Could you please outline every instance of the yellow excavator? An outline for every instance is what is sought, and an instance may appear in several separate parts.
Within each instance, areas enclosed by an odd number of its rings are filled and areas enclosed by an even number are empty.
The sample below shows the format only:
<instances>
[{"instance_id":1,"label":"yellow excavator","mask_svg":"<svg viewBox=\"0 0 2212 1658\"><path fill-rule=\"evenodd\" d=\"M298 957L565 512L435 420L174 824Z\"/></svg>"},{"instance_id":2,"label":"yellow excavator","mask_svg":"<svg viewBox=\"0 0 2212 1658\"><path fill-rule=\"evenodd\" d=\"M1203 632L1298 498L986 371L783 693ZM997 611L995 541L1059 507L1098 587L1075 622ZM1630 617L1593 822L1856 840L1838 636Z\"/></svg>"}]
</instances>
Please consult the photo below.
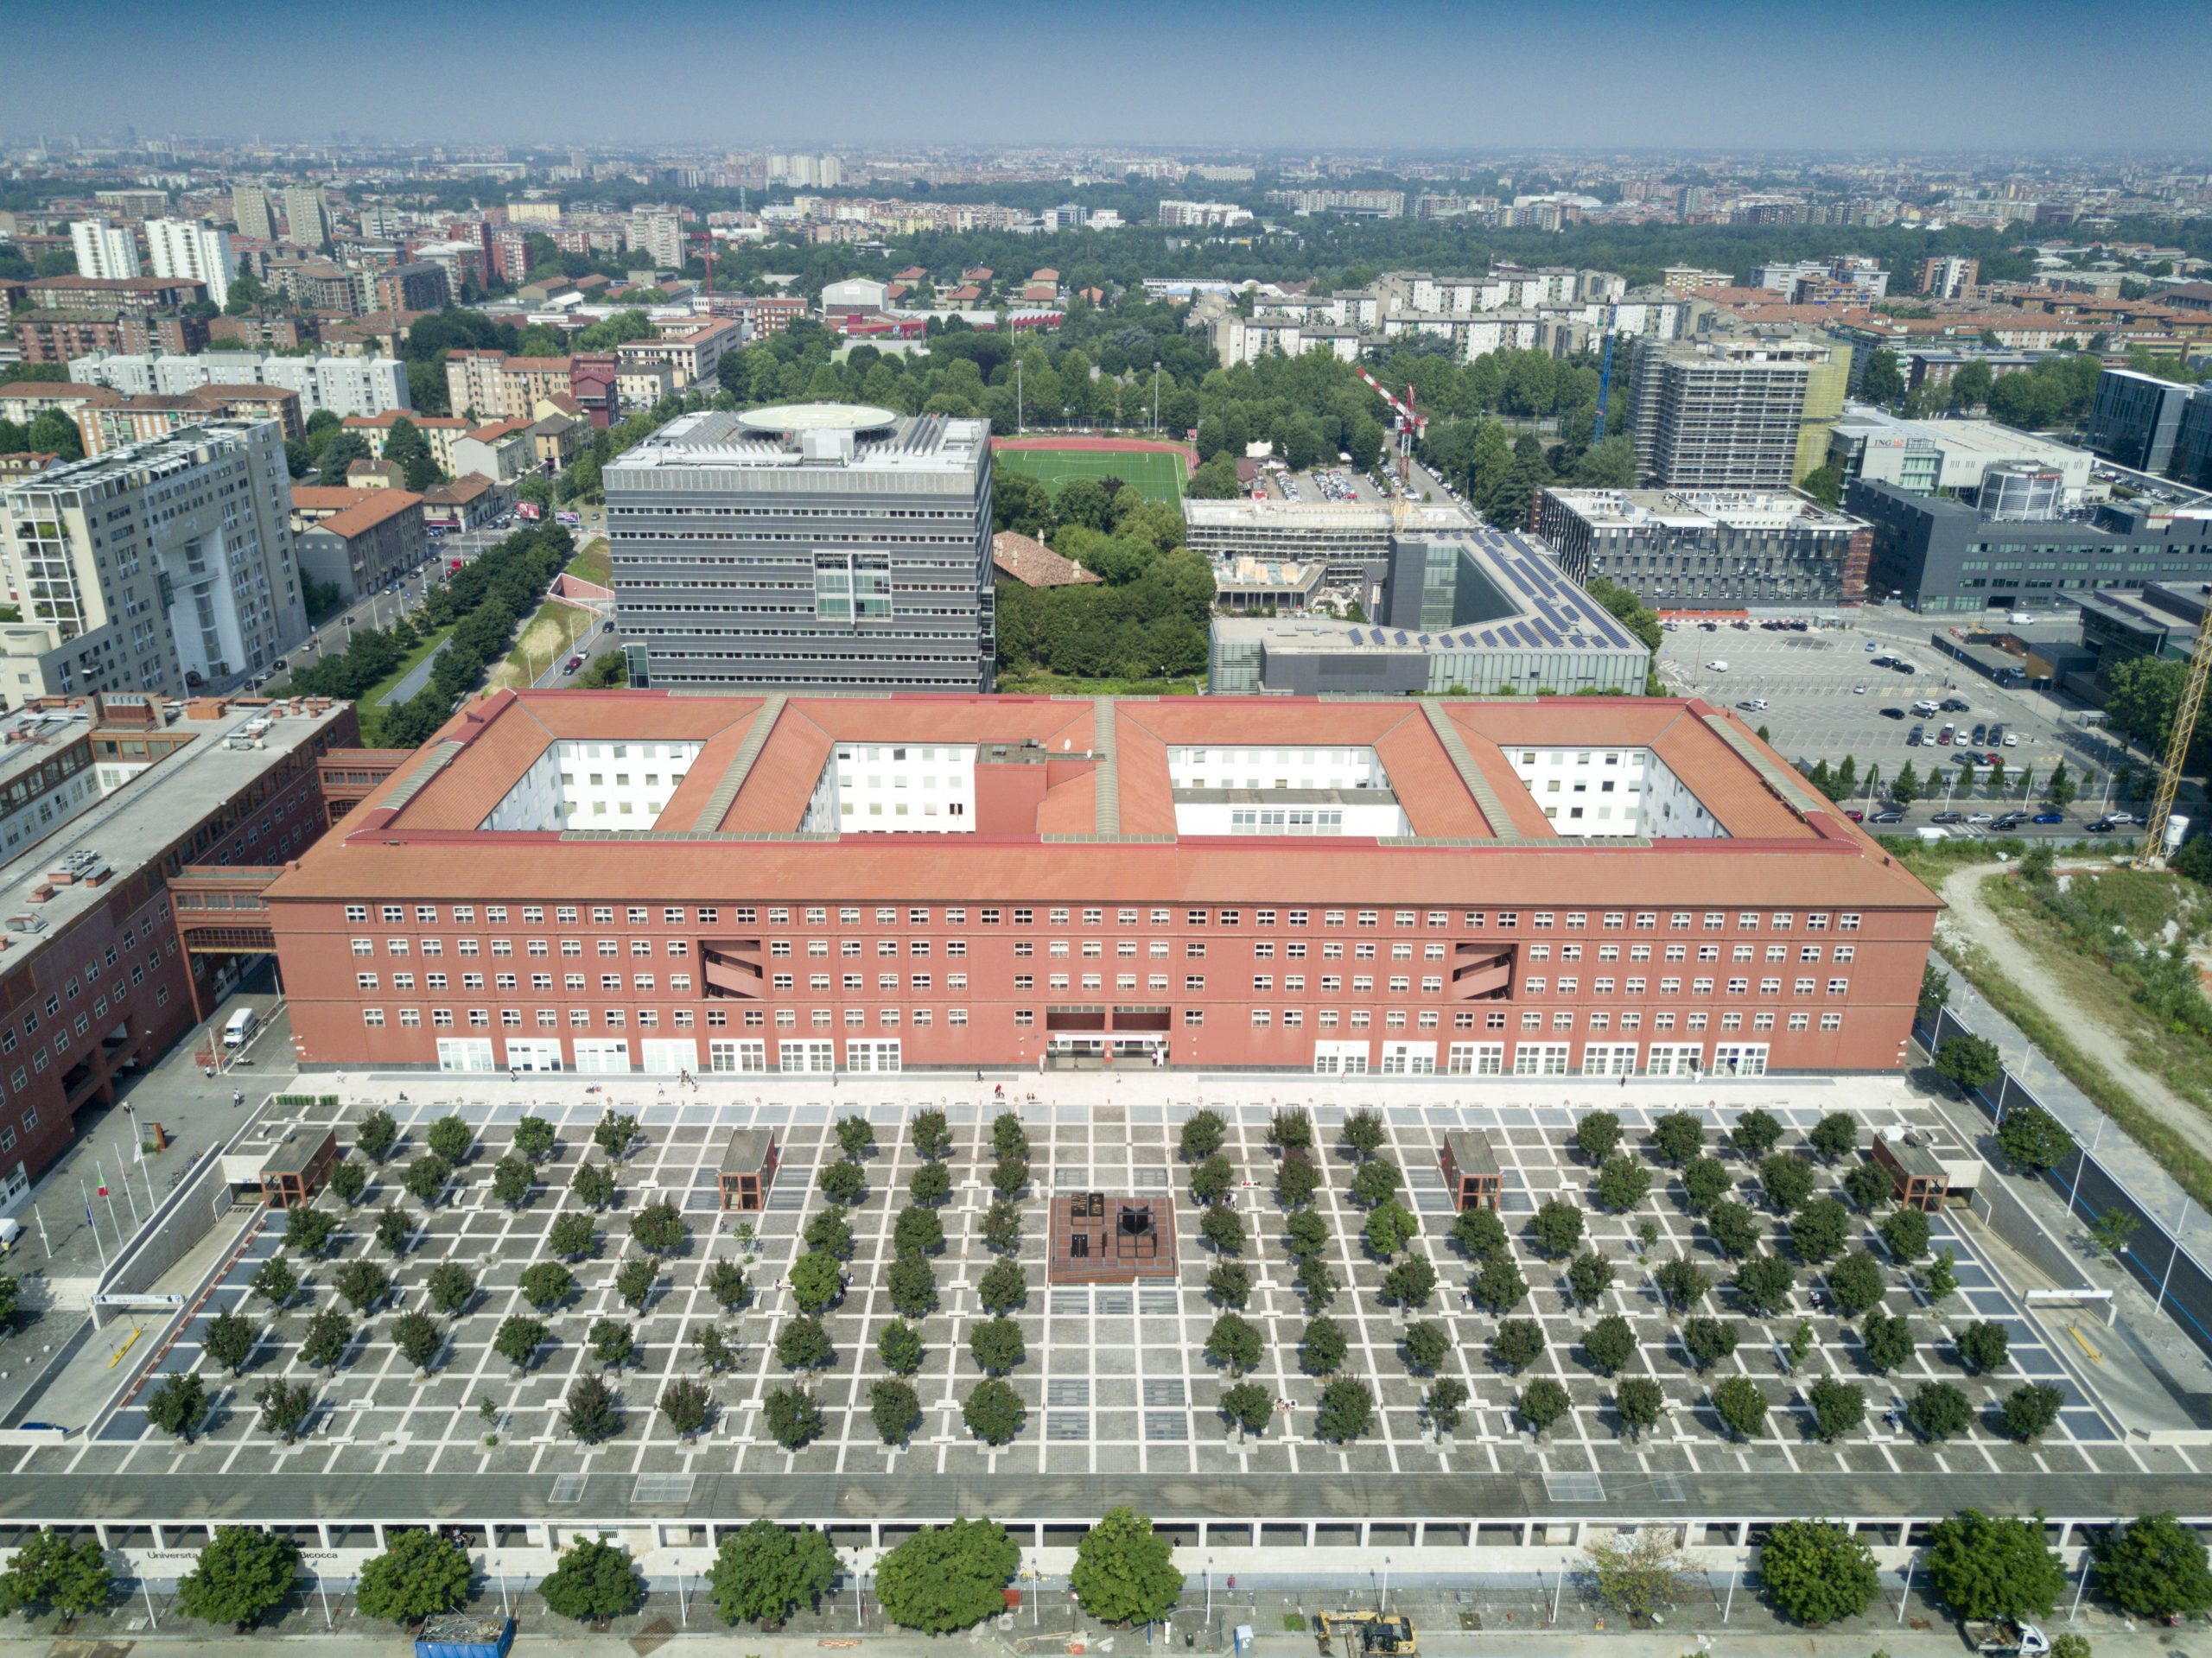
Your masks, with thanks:
<instances>
[{"instance_id":1,"label":"yellow excavator","mask_svg":"<svg viewBox=\"0 0 2212 1658\"><path fill-rule=\"evenodd\" d=\"M1413 1658L1418 1650L1415 1631L1408 1617L1373 1610L1344 1610L1316 1614L1320 1658ZM1341 1655L1332 1651L1332 1642L1333 1637L1342 1637Z\"/></svg>"}]
</instances>

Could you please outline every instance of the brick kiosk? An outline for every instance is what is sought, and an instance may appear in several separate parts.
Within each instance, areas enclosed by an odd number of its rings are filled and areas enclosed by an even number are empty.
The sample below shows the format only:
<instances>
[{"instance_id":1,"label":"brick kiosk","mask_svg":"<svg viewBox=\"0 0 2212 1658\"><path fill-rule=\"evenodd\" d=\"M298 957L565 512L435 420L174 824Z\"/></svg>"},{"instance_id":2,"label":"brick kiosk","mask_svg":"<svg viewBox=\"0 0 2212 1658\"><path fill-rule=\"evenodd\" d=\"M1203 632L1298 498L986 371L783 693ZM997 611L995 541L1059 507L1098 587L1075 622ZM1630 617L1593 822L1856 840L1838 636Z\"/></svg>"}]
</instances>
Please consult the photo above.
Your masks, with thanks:
<instances>
[{"instance_id":1,"label":"brick kiosk","mask_svg":"<svg viewBox=\"0 0 2212 1658\"><path fill-rule=\"evenodd\" d=\"M720 1206L724 1210L757 1211L763 1209L779 1163L779 1148L773 1132L766 1128L741 1128L731 1131L719 1169L717 1180Z\"/></svg>"},{"instance_id":2,"label":"brick kiosk","mask_svg":"<svg viewBox=\"0 0 2212 1658\"><path fill-rule=\"evenodd\" d=\"M383 777L264 894L283 973L303 1065L746 1073L1116 1064L1468 1077L1895 1069L1902 1061L1938 900L1728 714L1669 698L1363 700L722 696L647 690L499 692L476 701Z\"/></svg>"},{"instance_id":3,"label":"brick kiosk","mask_svg":"<svg viewBox=\"0 0 2212 1658\"><path fill-rule=\"evenodd\" d=\"M274 1210L285 1210L309 1204L322 1186L339 1156L336 1131L330 1130L319 1136L291 1134L266 1156L260 1169L260 1178L265 1204Z\"/></svg>"},{"instance_id":4,"label":"brick kiosk","mask_svg":"<svg viewBox=\"0 0 2212 1658\"><path fill-rule=\"evenodd\" d=\"M1444 1134L1439 1160L1456 1211L1481 1209L1497 1211L1501 1208L1502 1176L1487 1137L1477 1130L1449 1130Z\"/></svg>"}]
</instances>

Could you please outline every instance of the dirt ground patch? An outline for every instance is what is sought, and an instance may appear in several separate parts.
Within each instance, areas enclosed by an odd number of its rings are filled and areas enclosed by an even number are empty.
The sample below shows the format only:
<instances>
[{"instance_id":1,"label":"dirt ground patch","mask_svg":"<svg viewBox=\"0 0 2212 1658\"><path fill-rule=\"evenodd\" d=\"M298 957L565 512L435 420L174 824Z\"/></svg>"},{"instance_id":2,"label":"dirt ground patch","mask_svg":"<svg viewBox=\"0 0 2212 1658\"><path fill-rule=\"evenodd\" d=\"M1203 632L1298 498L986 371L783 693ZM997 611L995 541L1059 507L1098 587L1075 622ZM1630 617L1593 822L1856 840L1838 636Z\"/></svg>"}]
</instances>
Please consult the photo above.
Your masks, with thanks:
<instances>
[{"instance_id":1,"label":"dirt ground patch","mask_svg":"<svg viewBox=\"0 0 2212 1658\"><path fill-rule=\"evenodd\" d=\"M589 613L565 605L547 603L524 627L516 646L488 677L487 683L493 689L525 687L555 657L573 651L575 640L588 631L595 619Z\"/></svg>"}]
</instances>

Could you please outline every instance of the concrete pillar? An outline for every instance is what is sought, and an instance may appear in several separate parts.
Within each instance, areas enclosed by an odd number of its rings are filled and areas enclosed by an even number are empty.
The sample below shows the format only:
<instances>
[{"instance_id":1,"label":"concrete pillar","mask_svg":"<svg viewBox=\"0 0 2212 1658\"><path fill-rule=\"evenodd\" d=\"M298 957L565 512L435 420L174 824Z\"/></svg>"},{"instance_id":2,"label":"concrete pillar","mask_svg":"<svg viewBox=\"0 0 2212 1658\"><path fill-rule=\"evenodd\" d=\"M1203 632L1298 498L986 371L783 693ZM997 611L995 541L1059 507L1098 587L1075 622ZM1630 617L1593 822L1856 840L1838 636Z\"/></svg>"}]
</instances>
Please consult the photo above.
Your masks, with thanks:
<instances>
[{"instance_id":1,"label":"concrete pillar","mask_svg":"<svg viewBox=\"0 0 2212 1658\"><path fill-rule=\"evenodd\" d=\"M1424 1546L1426 1522L1420 1521L1412 1521L1412 1546L1417 1548Z\"/></svg>"},{"instance_id":2,"label":"concrete pillar","mask_svg":"<svg viewBox=\"0 0 2212 1658\"><path fill-rule=\"evenodd\" d=\"M1370 1547L1371 1534L1371 1521L1361 1521L1358 1528L1358 1545L1363 1550Z\"/></svg>"},{"instance_id":3,"label":"concrete pillar","mask_svg":"<svg viewBox=\"0 0 2212 1658\"><path fill-rule=\"evenodd\" d=\"M332 1547L329 1527L327 1522L317 1522L318 1546L321 1548L327 1550Z\"/></svg>"},{"instance_id":4,"label":"concrete pillar","mask_svg":"<svg viewBox=\"0 0 2212 1658\"><path fill-rule=\"evenodd\" d=\"M2075 1522L2069 1520L2059 1522L2058 1536L2053 1546L2060 1550L2072 1546L2072 1532Z\"/></svg>"},{"instance_id":5,"label":"concrete pillar","mask_svg":"<svg viewBox=\"0 0 2212 1658\"><path fill-rule=\"evenodd\" d=\"M1740 1547L1748 1546L1749 1521L1738 1521L1734 1526L1734 1542L1736 1547Z\"/></svg>"},{"instance_id":6,"label":"concrete pillar","mask_svg":"<svg viewBox=\"0 0 2212 1658\"><path fill-rule=\"evenodd\" d=\"M1305 1523L1304 1546L1310 1549L1315 1547L1316 1540L1316 1527L1315 1522L1309 1521Z\"/></svg>"},{"instance_id":7,"label":"concrete pillar","mask_svg":"<svg viewBox=\"0 0 2212 1658\"><path fill-rule=\"evenodd\" d=\"M1522 1522L1520 1528L1520 1546L1525 1548L1534 1547L1535 1542L1535 1528L1533 1522Z\"/></svg>"},{"instance_id":8,"label":"concrete pillar","mask_svg":"<svg viewBox=\"0 0 2212 1658\"><path fill-rule=\"evenodd\" d=\"M96 1540L101 1548L105 1550L111 1546L106 1525L103 1522L96 1522L93 1527ZM152 1528L155 1549L159 1550L165 1547L162 1537L162 1528L157 1525Z\"/></svg>"},{"instance_id":9,"label":"concrete pillar","mask_svg":"<svg viewBox=\"0 0 2212 1658\"><path fill-rule=\"evenodd\" d=\"M375 1522L372 1526L372 1532L376 1548L381 1553L387 1547L385 1526L382 1522Z\"/></svg>"}]
</instances>

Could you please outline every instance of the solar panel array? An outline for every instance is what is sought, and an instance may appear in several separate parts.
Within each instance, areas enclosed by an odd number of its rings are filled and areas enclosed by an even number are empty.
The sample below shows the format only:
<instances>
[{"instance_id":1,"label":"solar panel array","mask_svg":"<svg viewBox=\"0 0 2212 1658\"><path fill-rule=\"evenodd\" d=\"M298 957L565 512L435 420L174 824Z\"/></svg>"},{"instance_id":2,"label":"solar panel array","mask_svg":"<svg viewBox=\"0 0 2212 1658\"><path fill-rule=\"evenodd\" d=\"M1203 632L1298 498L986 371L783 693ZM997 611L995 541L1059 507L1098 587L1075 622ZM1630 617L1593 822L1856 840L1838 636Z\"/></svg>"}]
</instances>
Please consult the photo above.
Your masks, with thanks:
<instances>
[{"instance_id":1,"label":"solar panel array","mask_svg":"<svg viewBox=\"0 0 2212 1658\"><path fill-rule=\"evenodd\" d=\"M1522 647L1527 649L1605 648L1633 651L1638 645L1617 619L1559 574L1550 562L1516 537L1494 533L1468 538L1478 542L1495 572L1516 593L1523 609L1521 617L1501 623L1434 634L1354 626L1345 632L1351 645L1417 646L1425 649Z\"/></svg>"}]
</instances>

